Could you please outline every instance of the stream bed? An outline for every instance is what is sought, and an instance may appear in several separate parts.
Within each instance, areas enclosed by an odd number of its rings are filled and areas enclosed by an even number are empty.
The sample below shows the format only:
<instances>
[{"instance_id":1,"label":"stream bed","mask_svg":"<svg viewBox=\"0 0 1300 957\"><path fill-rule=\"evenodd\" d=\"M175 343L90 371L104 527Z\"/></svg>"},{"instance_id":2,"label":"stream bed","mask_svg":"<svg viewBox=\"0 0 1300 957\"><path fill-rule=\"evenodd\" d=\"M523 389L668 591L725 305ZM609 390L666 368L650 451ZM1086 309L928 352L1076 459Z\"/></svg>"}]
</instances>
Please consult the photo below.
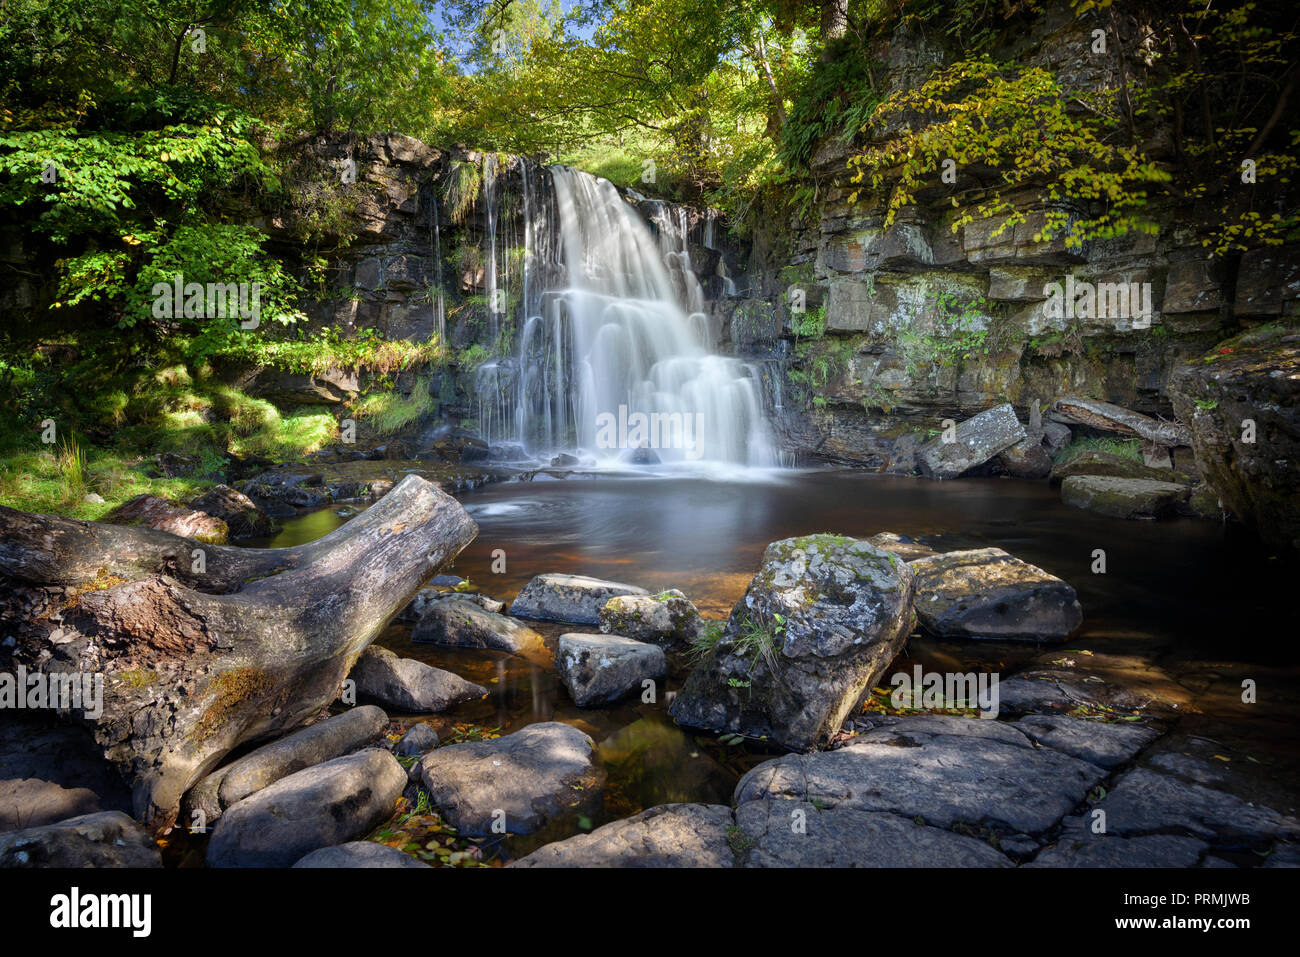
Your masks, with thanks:
<instances>
[{"instance_id":1,"label":"stream bed","mask_svg":"<svg viewBox=\"0 0 1300 957\"><path fill-rule=\"evenodd\" d=\"M1139 523L1114 520L1064 506L1048 484L1004 479L967 479L940 483L844 470L748 471L731 478L573 472L493 485L457 496L479 525L479 535L444 572L466 578L476 589L507 603L532 576L545 572L575 573L621 581L654 590L680 588L707 618L724 619L744 591L768 542L823 531L863 538L887 530L919 538L939 550L996 546L1041 567L1074 585L1085 613L1080 632L1055 649L1066 655L1111 655L1131 671L1134 686L1150 682L1152 669L1184 691L1179 731L1233 744L1293 804L1300 776L1300 705L1293 643L1296 631L1293 571L1219 523L1187 519ZM603 807L575 825L584 830L665 802L727 803L741 773L773 755L753 742L731 747L673 724L665 700L645 704L635 696L607 709L577 709L552 670L506 654L439 647L410 641L410 624L394 623L377 643L488 687L491 695L438 716L391 715L403 723L427 719L448 744L471 728L510 733L532 723L553 720L575 725L594 738L607 776ZM1022 642L940 641L916 635L891 670L992 671L1005 679L1054 647ZM261 544L284 546L318 538L354 515L360 506L338 504L289 519L276 537ZM506 860L576 832L574 822L558 822L537 835L509 838L498 850ZM680 688L690 662L674 659L664 693ZM597 629L532 623L551 643L561 632ZM1242 703L1241 686L1246 678L1257 682L1258 703ZM1105 551L1105 574L1094 573L1098 549Z\"/></svg>"}]
</instances>

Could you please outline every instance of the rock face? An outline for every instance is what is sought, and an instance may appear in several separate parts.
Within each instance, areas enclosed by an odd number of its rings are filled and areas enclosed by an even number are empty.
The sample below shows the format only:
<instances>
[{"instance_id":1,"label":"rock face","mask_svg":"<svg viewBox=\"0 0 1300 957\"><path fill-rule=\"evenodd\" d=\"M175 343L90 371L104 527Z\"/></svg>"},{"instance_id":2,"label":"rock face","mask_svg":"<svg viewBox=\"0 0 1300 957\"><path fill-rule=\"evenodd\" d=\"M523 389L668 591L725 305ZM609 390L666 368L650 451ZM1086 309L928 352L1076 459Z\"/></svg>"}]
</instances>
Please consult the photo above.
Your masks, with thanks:
<instances>
[{"instance_id":1,"label":"rock face","mask_svg":"<svg viewBox=\"0 0 1300 957\"><path fill-rule=\"evenodd\" d=\"M667 673L667 661L662 649L655 645L615 635L569 634L561 635L558 644L555 665L561 680L578 707L595 707L613 703L635 690L640 690L645 680L658 681Z\"/></svg>"},{"instance_id":2,"label":"rock face","mask_svg":"<svg viewBox=\"0 0 1300 957\"><path fill-rule=\"evenodd\" d=\"M141 525L204 543L220 545L226 543L230 533L225 521L204 512L177 506L154 496L140 494L112 511L104 520L108 523L124 525Z\"/></svg>"},{"instance_id":3,"label":"rock face","mask_svg":"<svg viewBox=\"0 0 1300 957\"><path fill-rule=\"evenodd\" d=\"M1015 833L1041 834L1070 812L1106 773L1095 765L1048 749L1034 748L1028 737L1001 722L926 715L862 734L840 749L806 755L787 755L754 767L737 785L734 801L741 810L748 802L771 799L798 800L835 808L887 812L938 827L991 825Z\"/></svg>"},{"instance_id":4,"label":"rock face","mask_svg":"<svg viewBox=\"0 0 1300 957\"><path fill-rule=\"evenodd\" d=\"M208 866L289 867L311 851L360 838L394 813L395 805L407 782L407 774L388 751L371 749L316 765L282 779L229 808L213 832L207 851Z\"/></svg>"},{"instance_id":5,"label":"rock face","mask_svg":"<svg viewBox=\"0 0 1300 957\"><path fill-rule=\"evenodd\" d=\"M648 641L679 649L689 647L704 630L705 625L696 608L680 591L674 589L651 596L628 595L611 598L599 611L600 631L642 641Z\"/></svg>"},{"instance_id":6,"label":"rock face","mask_svg":"<svg viewBox=\"0 0 1300 957\"><path fill-rule=\"evenodd\" d=\"M912 570L895 555L862 541L829 534L777 541L766 548L760 570L733 611L723 636L703 657L674 700L669 712L680 725L769 737L790 748L807 749L829 740L898 652L914 625Z\"/></svg>"},{"instance_id":7,"label":"rock face","mask_svg":"<svg viewBox=\"0 0 1300 957\"><path fill-rule=\"evenodd\" d=\"M402 659L390 650L372 645L363 652L350 675L356 682L358 694L374 699L393 709L409 712L440 712L459 703L481 697L489 692L486 688L464 680L453 674L412 659Z\"/></svg>"},{"instance_id":8,"label":"rock face","mask_svg":"<svg viewBox=\"0 0 1300 957\"><path fill-rule=\"evenodd\" d=\"M228 808L252 794L293 773L344 755L373 743L381 736L388 723L388 716L378 707L365 705L326 719L262 747L209 775L194 788L186 798L187 811L202 811L207 826L211 827Z\"/></svg>"},{"instance_id":9,"label":"rock face","mask_svg":"<svg viewBox=\"0 0 1300 957\"><path fill-rule=\"evenodd\" d=\"M951 552L917 559L909 563L915 577L916 609L921 626L936 636L1028 640L1061 640L1073 632L1082 622L1082 610L1075 591L1068 583L997 548Z\"/></svg>"},{"instance_id":10,"label":"rock face","mask_svg":"<svg viewBox=\"0 0 1300 957\"><path fill-rule=\"evenodd\" d=\"M412 640L455 647L492 649L531 658L549 658L545 649L544 640L540 634L515 619L489 610L469 597L447 597L428 603L422 616L412 631Z\"/></svg>"},{"instance_id":11,"label":"rock face","mask_svg":"<svg viewBox=\"0 0 1300 957\"><path fill-rule=\"evenodd\" d=\"M582 576L555 574L543 574L535 577L524 586L509 607L511 615L527 619L599 625L599 612L611 598L624 595L648 596L649 592L639 587Z\"/></svg>"},{"instance_id":12,"label":"rock face","mask_svg":"<svg viewBox=\"0 0 1300 957\"><path fill-rule=\"evenodd\" d=\"M1170 393L1179 418L1189 423L1198 467L1225 507L1273 548L1300 552L1300 333L1294 326L1256 330L1224 343L1203 360L1179 368L1171 379Z\"/></svg>"},{"instance_id":13,"label":"rock face","mask_svg":"<svg viewBox=\"0 0 1300 957\"><path fill-rule=\"evenodd\" d=\"M1114 518L1131 519L1156 519L1174 514L1190 495L1190 487L1168 482L1083 475L1067 477L1062 484L1062 499L1067 505L1092 511Z\"/></svg>"},{"instance_id":14,"label":"rock face","mask_svg":"<svg viewBox=\"0 0 1300 957\"><path fill-rule=\"evenodd\" d=\"M514 862L509 866L528 868L568 867L713 868L733 866L734 856L728 841L728 830L735 825L730 807L695 804L669 804L651 808L626 819L609 823L592 832L547 845Z\"/></svg>"},{"instance_id":15,"label":"rock face","mask_svg":"<svg viewBox=\"0 0 1300 957\"><path fill-rule=\"evenodd\" d=\"M1009 403L988 410L962 422L956 426L954 438L950 441L941 435L923 444L915 454L923 475L937 479L952 479L979 466L1006 450L1027 440L1028 436Z\"/></svg>"},{"instance_id":16,"label":"rock face","mask_svg":"<svg viewBox=\"0 0 1300 957\"><path fill-rule=\"evenodd\" d=\"M1191 436L1186 426L1176 422L1162 422L1147 416L1110 403L1078 396L1066 396L1055 401L1052 413L1057 419L1066 423L1082 425L1123 435L1135 435L1152 444L1166 447L1191 445Z\"/></svg>"},{"instance_id":17,"label":"rock face","mask_svg":"<svg viewBox=\"0 0 1300 957\"><path fill-rule=\"evenodd\" d=\"M216 486L192 503L192 508L224 521L228 527L231 538L257 537L271 534L275 528L273 520L246 495L222 483Z\"/></svg>"},{"instance_id":18,"label":"rock face","mask_svg":"<svg viewBox=\"0 0 1300 957\"><path fill-rule=\"evenodd\" d=\"M106 811L76 817L56 823L0 835L0 868L161 867L160 852L152 837L129 816L119 811Z\"/></svg>"},{"instance_id":19,"label":"rock face","mask_svg":"<svg viewBox=\"0 0 1300 957\"><path fill-rule=\"evenodd\" d=\"M369 841L354 841L335 846L323 848L309 853L294 864L293 868L403 868L424 869L429 866L396 848Z\"/></svg>"},{"instance_id":20,"label":"rock face","mask_svg":"<svg viewBox=\"0 0 1300 957\"><path fill-rule=\"evenodd\" d=\"M418 765L420 778L433 803L462 835L486 836L492 833L494 821L503 821L507 833L530 834L552 819L590 806L598 797L605 773L593 761L594 743L590 737L576 728L555 722L542 722L497 739L441 747L425 756Z\"/></svg>"}]
</instances>

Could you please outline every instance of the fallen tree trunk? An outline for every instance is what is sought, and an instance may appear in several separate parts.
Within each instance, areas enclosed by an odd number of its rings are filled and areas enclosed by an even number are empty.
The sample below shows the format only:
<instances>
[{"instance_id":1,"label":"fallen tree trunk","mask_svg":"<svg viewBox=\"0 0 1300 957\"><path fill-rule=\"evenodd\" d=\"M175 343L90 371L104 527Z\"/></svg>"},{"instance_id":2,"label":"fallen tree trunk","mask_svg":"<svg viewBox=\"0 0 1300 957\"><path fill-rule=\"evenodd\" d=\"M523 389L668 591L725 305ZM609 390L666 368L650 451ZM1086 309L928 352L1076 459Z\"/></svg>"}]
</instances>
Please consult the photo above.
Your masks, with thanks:
<instances>
[{"instance_id":1,"label":"fallen tree trunk","mask_svg":"<svg viewBox=\"0 0 1300 957\"><path fill-rule=\"evenodd\" d=\"M0 571L24 581L85 582L103 574L133 573L137 580L81 592L62 610L64 630L45 667L46 672L103 676L103 708L84 707L71 716L89 726L100 746L133 786L134 812L144 824L160 831L174 824L182 795L237 745L296 728L334 701L359 654L434 574L473 539L478 527L457 502L420 477L408 476L375 506L325 538L299 548L272 550L207 547L206 575L181 576L177 563L196 543L146 529L122 528L5 511L0 514Z\"/></svg>"},{"instance_id":2,"label":"fallen tree trunk","mask_svg":"<svg viewBox=\"0 0 1300 957\"><path fill-rule=\"evenodd\" d=\"M411 483L408 477L368 510L326 536L306 544L289 548L263 549L213 545L142 526L122 526L70 519L55 515L31 514L0 506L0 575L33 584L81 587L115 579L132 580L151 575L167 575L202 593L234 592L250 581L308 565L335 551L344 542L355 539L407 515L424 494L427 482ZM194 553L202 551L202 561Z\"/></svg>"}]
</instances>

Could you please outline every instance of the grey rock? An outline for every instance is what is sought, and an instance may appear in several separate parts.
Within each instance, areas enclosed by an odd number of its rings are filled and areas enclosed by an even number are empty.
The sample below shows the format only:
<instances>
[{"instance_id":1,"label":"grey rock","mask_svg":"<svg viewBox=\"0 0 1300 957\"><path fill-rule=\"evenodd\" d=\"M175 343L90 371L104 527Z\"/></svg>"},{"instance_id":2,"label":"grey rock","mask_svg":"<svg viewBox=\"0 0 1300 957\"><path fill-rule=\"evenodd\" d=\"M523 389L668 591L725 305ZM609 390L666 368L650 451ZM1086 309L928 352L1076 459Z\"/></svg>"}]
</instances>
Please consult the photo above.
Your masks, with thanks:
<instances>
[{"instance_id":1,"label":"grey rock","mask_svg":"<svg viewBox=\"0 0 1300 957\"><path fill-rule=\"evenodd\" d=\"M821 809L811 803L787 800L758 800L740 805L735 818L744 835L740 847L750 844L742 858L745 867L867 867L871 868L950 867L1010 867L1013 862L988 844L971 837L917 823L897 814L857 810L844 807Z\"/></svg>"},{"instance_id":2,"label":"grey rock","mask_svg":"<svg viewBox=\"0 0 1300 957\"><path fill-rule=\"evenodd\" d=\"M1044 850L1027 867L1071 867L1105 868L1172 867L1183 868L1195 866L1207 847L1206 843L1192 838L1165 834L1131 837L1094 835L1085 829L1078 829L1065 833L1055 845Z\"/></svg>"},{"instance_id":3,"label":"grey rock","mask_svg":"<svg viewBox=\"0 0 1300 957\"><path fill-rule=\"evenodd\" d=\"M371 645L361 655L351 673L359 694L376 700L388 707L407 712L440 712L459 703L481 697L489 692L486 688L464 680L453 674L412 659L400 658L390 650Z\"/></svg>"},{"instance_id":4,"label":"grey rock","mask_svg":"<svg viewBox=\"0 0 1300 957\"><path fill-rule=\"evenodd\" d=\"M425 869L427 865L399 849L369 841L355 841L319 849L308 854L293 864L293 868L402 868Z\"/></svg>"},{"instance_id":5,"label":"grey rock","mask_svg":"<svg viewBox=\"0 0 1300 957\"><path fill-rule=\"evenodd\" d=\"M270 516L246 495L224 484L219 484L191 503L192 508L224 521L228 526L230 537L236 538L270 535L276 527Z\"/></svg>"},{"instance_id":6,"label":"grey rock","mask_svg":"<svg viewBox=\"0 0 1300 957\"><path fill-rule=\"evenodd\" d=\"M929 547L909 537L890 532L881 532L865 540L874 546L895 553L907 563L919 558L929 557L938 554L935 549Z\"/></svg>"},{"instance_id":7,"label":"grey rock","mask_svg":"<svg viewBox=\"0 0 1300 957\"><path fill-rule=\"evenodd\" d=\"M131 817L120 811L104 811L71 818L57 823L0 834L0 868L161 867L160 852L152 837Z\"/></svg>"},{"instance_id":8,"label":"grey rock","mask_svg":"<svg viewBox=\"0 0 1300 957\"><path fill-rule=\"evenodd\" d=\"M573 727L555 722L536 723L501 738L441 747L425 756L418 765L421 781L434 803L463 836L488 836L501 811L507 833L530 834L554 818L589 807L598 797L605 773L593 761L594 742L588 735Z\"/></svg>"},{"instance_id":9,"label":"grey rock","mask_svg":"<svg viewBox=\"0 0 1300 957\"><path fill-rule=\"evenodd\" d=\"M1040 640L1061 640L1073 632L1082 622L1082 611L1075 590L1064 581L997 548L957 551L911 561L916 585L916 609L921 625L933 634L946 637Z\"/></svg>"},{"instance_id":10,"label":"grey rock","mask_svg":"<svg viewBox=\"0 0 1300 957\"><path fill-rule=\"evenodd\" d=\"M396 755L405 757L421 755L438 747L439 743L439 738L435 730L428 723L420 722L409 728L396 745L395 750Z\"/></svg>"},{"instance_id":11,"label":"grey rock","mask_svg":"<svg viewBox=\"0 0 1300 957\"><path fill-rule=\"evenodd\" d=\"M670 804L653 807L629 818L609 823L591 832L544 846L509 865L523 868L542 867L716 868L733 866L734 854L728 842L728 830L734 827L732 809L723 806L694 804Z\"/></svg>"},{"instance_id":12,"label":"grey rock","mask_svg":"<svg viewBox=\"0 0 1300 957\"><path fill-rule=\"evenodd\" d=\"M674 589L651 596L628 595L611 598L599 611L600 631L642 641L647 641L678 649L689 647L704 630L705 624L694 605L679 591Z\"/></svg>"},{"instance_id":13,"label":"grey rock","mask_svg":"<svg viewBox=\"0 0 1300 957\"><path fill-rule=\"evenodd\" d=\"M662 649L656 645L610 634L583 634L569 633L560 636L555 661L556 670L574 702L580 707L594 707L614 703L634 690L640 690L644 681L662 679L667 671L667 661Z\"/></svg>"},{"instance_id":14,"label":"grey rock","mask_svg":"<svg viewBox=\"0 0 1300 957\"><path fill-rule=\"evenodd\" d=\"M914 626L912 571L898 556L861 541L833 535L815 535L774 542L765 549L762 566L733 610L723 636L703 657L671 704L670 713L680 725L768 737L789 748L806 749L829 740L896 655Z\"/></svg>"},{"instance_id":15,"label":"grey rock","mask_svg":"<svg viewBox=\"0 0 1300 957\"><path fill-rule=\"evenodd\" d=\"M1072 810L1104 775L1102 768L1053 751L967 734L925 734L901 725L857 738L838 750L805 755L787 755L759 765L743 776L734 793L737 805L769 798L785 798L865 811L887 811L940 827L989 824L1029 834L1041 834ZM975 725L995 724L981 719L964 719Z\"/></svg>"},{"instance_id":16,"label":"grey rock","mask_svg":"<svg viewBox=\"0 0 1300 957\"><path fill-rule=\"evenodd\" d=\"M1004 404L981 413L958 424L953 441L948 441L941 435L923 444L917 452L917 461L924 475L938 479L952 479L983 464L1005 450L1026 440L1028 436L1010 404Z\"/></svg>"},{"instance_id":17,"label":"grey rock","mask_svg":"<svg viewBox=\"0 0 1300 957\"><path fill-rule=\"evenodd\" d=\"M279 780L228 809L212 833L207 852L208 866L288 867L312 851L357 839L391 816L407 782L407 774L388 751L370 749L311 767Z\"/></svg>"},{"instance_id":18,"label":"grey rock","mask_svg":"<svg viewBox=\"0 0 1300 957\"><path fill-rule=\"evenodd\" d=\"M1111 768L1129 761L1144 747L1160 734L1155 729L1135 724L1109 723L1060 715L1031 715L1020 719L1015 726L1038 744L1087 761L1105 768Z\"/></svg>"},{"instance_id":19,"label":"grey rock","mask_svg":"<svg viewBox=\"0 0 1300 957\"><path fill-rule=\"evenodd\" d=\"M412 631L412 640L454 647L491 649L534 659L549 659L542 635L513 618L491 611L469 597L456 596L442 598L427 605L423 615Z\"/></svg>"},{"instance_id":20,"label":"grey rock","mask_svg":"<svg viewBox=\"0 0 1300 957\"><path fill-rule=\"evenodd\" d=\"M1278 840L1300 840L1300 822L1267 807L1249 804L1231 794L1184 781L1146 768L1137 768L1124 774L1098 806L1106 812L1107 833L1120 835L1139 834L1161 831L1183 830L1212 843L1266 845Z\"/></svg>"},{"instance_id":21,"label":"grey rock","mask_svg":"<svg viewBox=\"0 0 1300 957\"><path fill-rule=\"evenodd\" d=\"M1189 487L1169 482L1084 475L1067 477L1062 484L1062 499L1065 504L1115 518L1128 519L1152 519L1172 515L1190 495Z\"/></svg>"},{"instance_id":22,"label":"grey rock","mask_svg":"<svg viewBox=\"0 0 1300 957\"><path fill-rule=\"evenodd\" d=\"M186 797L187 812L202 811L206 827L211 827L229 807L280 779L309 767L344 755L376 742L388 724L388 716L378 707L369 705L353 708L265 745L207 776Z\"/></svg>"},{"instance_id":23,"label":"grey rock","mask_svg":"<svg viewBox=\"0 0 1300 957\"><path fill-rule=\"evenodd\" d=\"M517 617L536 620L555 621L598 625L600 609L612 598L623 595L647 596L650 592L635 586L583 576L558 574L543 574L535 577L524 586L510 606L510 613Z\"/></svg>"},{"instance_id":24,"label":"grey rock","mask_svg":"<svg viewBox=\"0 0 1300 957\"><path fill-rule=\"evenodd\" d=\"M1051 473L1053 465L1051 458L1039 439L1032 436L1000 452L996 459L1006 472L1013 477L1037 479L1046 477Z\"/></svg>"}]
</instances>

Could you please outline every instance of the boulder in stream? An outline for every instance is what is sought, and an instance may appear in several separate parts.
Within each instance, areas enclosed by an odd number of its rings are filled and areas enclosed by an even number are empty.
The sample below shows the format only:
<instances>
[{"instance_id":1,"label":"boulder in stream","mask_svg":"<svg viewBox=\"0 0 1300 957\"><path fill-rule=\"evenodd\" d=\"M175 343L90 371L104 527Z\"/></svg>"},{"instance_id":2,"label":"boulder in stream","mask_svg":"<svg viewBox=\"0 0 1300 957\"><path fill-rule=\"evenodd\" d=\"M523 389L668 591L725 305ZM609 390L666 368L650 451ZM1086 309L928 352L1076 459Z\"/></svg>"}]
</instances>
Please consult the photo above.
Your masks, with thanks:
<instances>
[{"instance_id":1,"label":"boulder in stream","mask_svg":"<svg viewBox=\"0 0 1300 957\"><path fill-rule=\"evenodd\" d=\"M441 712L459 703L482 697L488 693L488 689L465 680L450 672L435 668L417 660L401 658L390 650L372 645L363 652L351 674L359 695L371 698L392 709L409 712Z\"/></svg>"},{"instance_id":2,"label":"boulder in stream","mask_svg":"<svg viewBox=\"0 0 1300 957\"><path fill-rule=\"evenodd\" d=\"M1087 475L1075 475L1065 479L1061 488L1062 499L1065 504L1115 518L1128 519L1154 519L1174 515L1190 496L1190 487L1169 482Z\"/></svg>"},{"instance_id":3,"label":"boulder in stream","mask_svg":"<svg viewBox=\"0 0 1300 957\"><path fill-rule=\"evenodd\" d=\"M372 705L363 705L316 723L264 746L208 775L187 795L185 804L192 817L194 811L201 811L205 825L211 827L229 807L286 776L373 744L380 738L388 724L388 717L381 709Z\"/></svg>"},{"instance_id":4,"label":"boulder in stream","mask_svg":"<svg viewBox=\"0 0 1300 957\"><path fill-rule=\"evenodd\" d=\"M396 848L370 841L354 841L320 849L308 854L294 864L293 868L315 868L426 869L429 865L423 863L412 856Z\"/></svg>"},{"instance_id":5,"label":"boulder in stream","mask_svg":"<svg viewBox=\"0 0 1300 957\"><path fill-rule=\"evenodd\" d=\"M1013 640L1059 640L1068 637L1082 622L1082 610L1074 588L1064 581L995 547L951 552L917 559L909 563L915 577L917 615L923 628L935 636Z\"/></svg>"},{"instance_id":6,"label":"boulder in stream","mask_svg":"<svg viewBox=\"0 0 1300 957\"><path fill-rule=\"evenodd\" d=\"M568 633L561 636L558 642L555 665L561 680L578 707L597 707L614 703L635 690L641 690L644 681L659 681L667 673L667 661L663 650L656 645L616 635Z\"/></svg>"},{"instance_id":7,"label":"boulder in stream","mask_svg":"<svg viewBox=\"0 0 1300 957\"><path fill-rule=\"evenodd\" d=\"M703 632L705 625L696 608L682 592L674 589L649 596L627 595L613 597L600 609L600 631L641 641L650 641L671 648L688 648Z\"/></svg>"},{"instance_id":8,"label":"boulder in stream","mask_svg":"<svg viewBox=\"0 0 1300 957\"><path fill-rule=\"evenodd\" d=\"M553 818L581 812L598 802L605 775L594 760L594 742L587 734L569 725L544 721L496 739L443 746L425 756L417 766L423 786L443 815L464 836L488 836L494 833L531 834Z\"/></svg>"},{"instance_id":9,"label":"boulder in stream","mask_svg":"<svg viewBox=\"0 0 1300 957\"><path fill-rule=\"evenodd\" d=\"M938 436L922 445L916 453L916 460L924 476L939 479L955 478L985 463L1002 452L1025 441L1028 436L1010 404L1004 404L981 413L956 425L955 434Z\"/></svg>"},{"instance_id":10,"label":"boulder in stream","mask_svg":"<svg viewBox=\"0 0 1300 957\"><path fill-rule=\"evenodd\" d=\"M392 755L385 750L371 749L337 758L287 776L229 808L214 829L207 851L208 866L289 867L312 851L362 837L394 813L396 803L406 785L408 775Z\"/></svg>"},{"instance_id":11,"label":"boulder in stream","mask_svg":"<svg viewBox=\"0 0 1300 957\"><path fill-rule=\"evenodd\" d=\"M487 609L481 603L468 596L452 595L427 603L423 614L412 631L411 640L453 647L489 649L536 659L549 659L542 635L516 619Z\"/></svg>"},{"instance_id":12,"label":"boulder in stream","mask_svg":"<svg viewBox=\"0 0 1300 957\"><path fill-rule=\"evenodd\" d=\"M681 725L771 738L789 748L805 750L827 742L897 654L915 625L913 573L897 555L857 539L825 534L777 541L766 548L761 568L734 609L722 636L705 652L671 705L670 714Z\"/></svg>"},{"instance_id":13,"label":"boulder in stream","mask_svg":"<svg viewBox=\"0 0 1300 957\"><path fill-rule=\"evenodd\" d=\"M611 598L624 595L649 596L649 591L635 586L583 576L560 574L543 574L530 579L509 607L510 615L527 619L599 625L599 612Z\"/></svg>"},{"instance_id":14,"label":"boulder in stream","mask_svg":"<svg viewBox=\"0 0 1300 957\"><path fill-rule=\"evenodd\" d=\"M219 484L191 503L190 507L226 522L231 538L256 537L270 535L276 528L270 516L246 495L224 484Z\"/></svg>"}]
</instances>

